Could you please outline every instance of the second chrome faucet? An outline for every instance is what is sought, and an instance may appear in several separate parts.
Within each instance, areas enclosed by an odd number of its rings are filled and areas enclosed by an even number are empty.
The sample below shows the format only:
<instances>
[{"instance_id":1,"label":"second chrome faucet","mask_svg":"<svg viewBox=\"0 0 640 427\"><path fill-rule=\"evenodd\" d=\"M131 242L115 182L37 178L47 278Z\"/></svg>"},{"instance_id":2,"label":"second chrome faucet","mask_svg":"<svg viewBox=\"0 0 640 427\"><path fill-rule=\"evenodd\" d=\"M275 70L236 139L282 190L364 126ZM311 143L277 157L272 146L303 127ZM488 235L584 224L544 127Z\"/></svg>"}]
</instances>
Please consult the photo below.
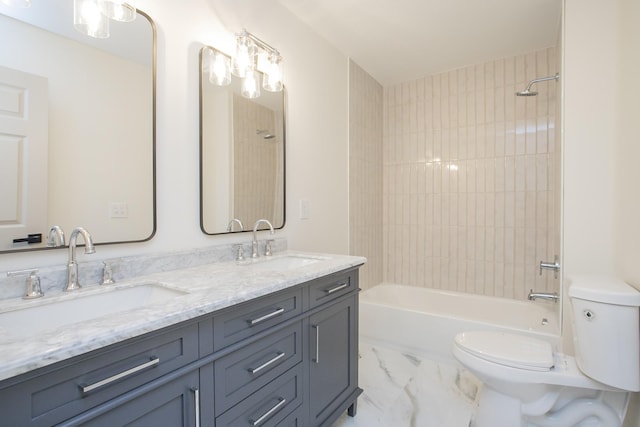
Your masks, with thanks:
<instances>
[{"instance_id":1,"label":"second chrome faucet","mask_svg":"<svg viewBox=\"0 0 640 427\"><path fill-rule=\"evenodd\" d=\"M69 258L67 266L67 284L64 291L72 291L81 288L78 279L78 265L76 259L76 248L78 235L82 235L85 244L85 248L84 250L85 254L93 254L95 251L91 235L83 227L78 227L74 229L69 237L69 241L68 248Z\"/></svg>"},{"instance_id":2,"label":"second chrome faucet","mask_svg":"<svg viewBox=\"0 0 640 427\"><path fill-rule=\"evenodd\" d=\"M271 223L266 219L260 219L255 222L253 229L252 248L252 258L256 258L259 256L258 249L259 246L257 238L257 232L259 227L262 222L268 225L270 230L270 234L273 235L274 233L274 229ZM271 249L268 241L265 248L265 255L271 255Z\"/></svg>"}]
</instances>

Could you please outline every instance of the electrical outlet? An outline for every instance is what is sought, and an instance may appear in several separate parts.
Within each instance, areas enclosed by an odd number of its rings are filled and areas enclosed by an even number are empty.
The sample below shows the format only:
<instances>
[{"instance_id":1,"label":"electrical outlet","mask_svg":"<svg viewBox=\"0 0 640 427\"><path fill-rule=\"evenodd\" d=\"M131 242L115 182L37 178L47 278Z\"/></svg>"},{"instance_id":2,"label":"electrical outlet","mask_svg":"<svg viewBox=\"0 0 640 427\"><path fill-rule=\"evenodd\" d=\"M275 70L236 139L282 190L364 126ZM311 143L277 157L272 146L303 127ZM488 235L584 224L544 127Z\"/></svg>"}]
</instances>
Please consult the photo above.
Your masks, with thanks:
<instances>
[{"instance_id":1,"label":"electrical outlet","mask_svg":"<svg viewBox=\"0 0 640 427\"><path fill-rule=\"evenodd\" d=\"M305 199L301 199L299 202L299 218L304 220L310 218L310 205L309 200Z\"/></svg>"},{"instance_id":2,"label":"electrical outlet","mask_svg":"<svg viewBox=\"0 0 640 427\"><path fill-rule=\"evenodd\" d=\"M110 218L128 218L128 204L125 202L111 202L109 208L109 212Z\"/></svg>"}]
</instances>

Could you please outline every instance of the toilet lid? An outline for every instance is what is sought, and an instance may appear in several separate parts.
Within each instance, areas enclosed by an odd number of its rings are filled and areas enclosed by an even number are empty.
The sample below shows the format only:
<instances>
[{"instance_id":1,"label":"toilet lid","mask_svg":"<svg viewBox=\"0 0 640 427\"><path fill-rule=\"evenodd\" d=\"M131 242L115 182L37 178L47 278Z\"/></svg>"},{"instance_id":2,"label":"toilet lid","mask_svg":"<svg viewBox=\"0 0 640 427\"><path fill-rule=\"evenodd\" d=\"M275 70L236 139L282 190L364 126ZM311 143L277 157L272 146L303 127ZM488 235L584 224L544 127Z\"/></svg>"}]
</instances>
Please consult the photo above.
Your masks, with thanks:
<instances>
[{"instance_id":1,"label":"toilet lid","mask_svg":"<svg viewBox=\"0 0 640 427\"><path fill-rule=\"evenodd\" d=\"M503 332L491 331L473 331L456 334L455 344L461 349L480 358L499 364L516 368L537 371L547 371L553 367L553 351L549 342L521 335Z\"/></svg>"}]
</instances>

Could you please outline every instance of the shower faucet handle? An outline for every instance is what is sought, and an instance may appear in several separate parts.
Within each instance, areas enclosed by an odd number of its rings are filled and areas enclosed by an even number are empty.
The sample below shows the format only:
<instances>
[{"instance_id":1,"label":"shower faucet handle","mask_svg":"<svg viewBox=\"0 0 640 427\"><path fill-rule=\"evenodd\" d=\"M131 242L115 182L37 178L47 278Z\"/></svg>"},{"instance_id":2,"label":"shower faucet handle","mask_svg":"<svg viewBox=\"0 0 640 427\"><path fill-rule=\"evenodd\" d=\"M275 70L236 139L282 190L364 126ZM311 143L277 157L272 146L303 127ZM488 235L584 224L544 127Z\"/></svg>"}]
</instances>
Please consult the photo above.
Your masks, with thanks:
<instances>
[{"instance_id":1,"label":"shower faucet handle","mask_svg":"<svg viewBox=\"0 0 640 427\"><path fill-rule=\"evenodd\" d=\"M549 261L540 261L539 270L539 274L542 275L542 270L545 269L553 270L554 272L554 278L557 279L558 277L558 273L560 269L559 259L560 258L556 255L555 254L553 264Z\"/></svg>"}]
</instances>

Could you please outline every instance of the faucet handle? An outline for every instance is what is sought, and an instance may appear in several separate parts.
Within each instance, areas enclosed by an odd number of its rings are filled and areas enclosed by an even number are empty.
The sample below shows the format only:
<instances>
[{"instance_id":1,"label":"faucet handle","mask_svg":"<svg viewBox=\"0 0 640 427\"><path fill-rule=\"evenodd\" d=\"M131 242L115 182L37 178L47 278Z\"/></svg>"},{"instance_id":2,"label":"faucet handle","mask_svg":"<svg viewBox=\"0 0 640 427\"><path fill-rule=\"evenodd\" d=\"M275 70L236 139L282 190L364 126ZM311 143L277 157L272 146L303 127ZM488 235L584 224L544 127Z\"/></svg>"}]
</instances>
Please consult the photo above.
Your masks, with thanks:
<instances>
[{"instance_id":1,"label":"faucet handle","mask_svg":"<svg viewBox=\"0 0 640 427\"><path fill-rule=\"evenodd\" d=\"M6 272L8 277L23 276L28 276L26 280L26 288L24 296L23 294L23 299L31 299L38 298L44 296L44 294L41 289L40 279L38 275L38 269L34 269L30 270L23 270Z\"/></svg>"},{"instance_id":2,"label":"faucet handle","mask_svg":"<svg viewBox=\"0 0 640 427\"><path fill-rule=\"evenodd\" d=\"M271 256L272 254L272 245L275 240L273 239L269 239L265 241L265 256Z\"/></svg>"},{"instance_id":3,"label":"faucet handle","mask_svg":"<svg viewBox=\"0 0 640 427\"><path fill-rule=\"evenodd\" d=\"M103 261L103 277L101 285L108 285L113 284L116 282L113 278L113 273L111 265L106 263L107 262Z\"/></svg>"},{"instance_id":4,"label":"faucet handle","mask_svg":"<svg viewBox=\"0 0 640 427\"><path fill-rule=\"evenodd\" d=\"M235 244L237 245L233 245L233 248L236 253L236 261L240 261L244 260L244 249L242 244Z\"/></svg>"}]
</instances>

